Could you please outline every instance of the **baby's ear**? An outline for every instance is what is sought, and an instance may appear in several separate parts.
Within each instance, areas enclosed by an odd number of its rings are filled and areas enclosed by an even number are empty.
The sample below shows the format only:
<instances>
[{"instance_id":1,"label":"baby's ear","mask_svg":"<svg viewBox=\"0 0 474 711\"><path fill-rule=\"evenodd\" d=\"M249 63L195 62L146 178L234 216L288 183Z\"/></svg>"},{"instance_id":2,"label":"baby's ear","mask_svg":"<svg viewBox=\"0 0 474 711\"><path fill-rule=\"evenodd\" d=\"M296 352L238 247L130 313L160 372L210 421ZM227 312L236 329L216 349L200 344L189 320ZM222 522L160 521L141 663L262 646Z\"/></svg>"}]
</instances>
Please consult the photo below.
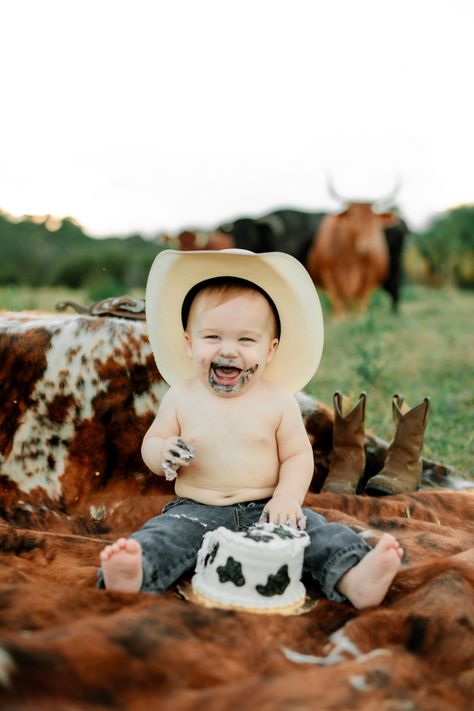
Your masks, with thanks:
<instances>
[{"instance_id":1,"label":"baby's ear","mask_svg":"<svg viewBox=\"0 0 474 711\"><path fill-rule=\"evenodd\" d=\"M184 339L187 353L190 358L192 357L192 347L191 338L188 332L186 330L184 333Z\"/></svg>"},{"instance_id":2,"label":"baby's ear","mask_svg":"<svg viewBox=\"0 0 474 711\"><path fill-rule=\"evenodd\" d=\"M279 342L278 338L273 338L269 346L269 349L266 362L267 364L270 363L273 357L275 351L278 346Z\"/></svg>"}]
</instances>

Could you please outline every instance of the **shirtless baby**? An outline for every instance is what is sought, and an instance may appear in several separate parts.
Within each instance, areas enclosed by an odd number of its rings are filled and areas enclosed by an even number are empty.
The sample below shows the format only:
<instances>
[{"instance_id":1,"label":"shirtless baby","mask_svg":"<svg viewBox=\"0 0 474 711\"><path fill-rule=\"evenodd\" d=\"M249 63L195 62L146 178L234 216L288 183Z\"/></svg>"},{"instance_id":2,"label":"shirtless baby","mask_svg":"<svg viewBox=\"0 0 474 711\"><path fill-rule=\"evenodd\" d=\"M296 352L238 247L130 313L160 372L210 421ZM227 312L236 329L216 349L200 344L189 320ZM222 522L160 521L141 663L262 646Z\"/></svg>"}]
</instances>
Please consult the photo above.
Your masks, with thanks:
<instances>
[{"instance_id":1,"label":"shirtless baby","mask_svg":"<svg viewBox=\"0 0 474 711\"><path fill-rule=\"evenodd\" d=\"M128 539L122 538L102 551L99 584L110 590L163 593L185 573L192 572L204 533L221 526L240 531L261 520L306 529L311 541L305 552L303 574L313 576L329 600L349 601L358 609L380 604L401 564L402 550L392 535L384 534L373 549L349 527L327 522L320 514L301 506L313 475L313 454L293 392L304 386L317 370L322 350L323 328L319 300L308 274L296 260L282 253L258 254L236 250L213 252L176 252L169 250L158 255L152 268L147 288L147 319L151 342L159 370L171 385L142 444L142 457L151 471L174 481L176 498Z\"/></svg>"}]
</instances>

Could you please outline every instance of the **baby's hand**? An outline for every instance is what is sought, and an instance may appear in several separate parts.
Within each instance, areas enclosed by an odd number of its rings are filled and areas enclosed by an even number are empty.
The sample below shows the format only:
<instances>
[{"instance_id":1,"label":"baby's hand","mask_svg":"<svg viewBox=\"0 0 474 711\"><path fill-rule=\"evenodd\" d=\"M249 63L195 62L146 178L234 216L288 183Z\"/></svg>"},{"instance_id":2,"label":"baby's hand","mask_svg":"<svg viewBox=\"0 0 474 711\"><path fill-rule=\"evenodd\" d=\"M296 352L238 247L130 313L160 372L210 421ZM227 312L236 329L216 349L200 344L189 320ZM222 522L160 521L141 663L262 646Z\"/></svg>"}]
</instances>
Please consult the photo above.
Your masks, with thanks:
<instances>
[{"instance_id":1,"label":"baby's hand","mask_svg":"<svg viewBox=\"0 0 474 711\"><path fill-rule=\"evenodd\" d=\"M166 439L163 446L163 460L161 466L167 480L172 480L176 478L179 467L188 465L195 455L195 448L187 445L183 439L179 437L173 436Z\"/></svg>"},{"instance_id":2,"label":"baby's hand","mask_svg":"<svg viewBox=\"0 0 474 711\"><path fill-rule=\"evenodd\" d=\"M266 505L263 511L260 519L260 523L284 524L296 529L303 530L306 525L306 519L299 503L295 500L282 497L273 497Z\"/></svg>"}]
</instances>

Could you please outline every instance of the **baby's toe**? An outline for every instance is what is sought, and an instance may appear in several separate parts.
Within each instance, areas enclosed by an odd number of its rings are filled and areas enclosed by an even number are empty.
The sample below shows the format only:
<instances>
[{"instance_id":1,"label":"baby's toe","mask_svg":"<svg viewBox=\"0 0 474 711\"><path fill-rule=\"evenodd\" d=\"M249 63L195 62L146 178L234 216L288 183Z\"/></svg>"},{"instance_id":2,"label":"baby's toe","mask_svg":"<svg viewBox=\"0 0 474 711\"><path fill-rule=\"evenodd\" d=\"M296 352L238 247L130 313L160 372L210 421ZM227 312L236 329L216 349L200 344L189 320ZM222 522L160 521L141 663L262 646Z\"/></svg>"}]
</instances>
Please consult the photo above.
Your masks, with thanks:
<instances>
[{"instance_id":1,"label":"baby's toe","mask_svg":"<svg viewBox=\"0 0 474 711\"><path fill-rule=\"evenodd\" d=\"M100 559L103 560L107 560L110 558L111 552L111 546L106 546L100 553Z\"/></svg>"},{"instance_id":2,"label":"baby's toe","mask_svg":"<svg viewBox=\"0 0 474 711\"><path fill-rule=\"evenodd\" d=\"M398 543L396 539L392 535L388 533L384 533L381 538L380 541L382 543L382 547L386 549L391 548L396 548L398 547Z\"/></svg>"},{"instance_id":3,"label":"baby's toe","mask_svg":"<svg viewBox=\"0 0 474 711\"><path fill-rule=\"evenodd\" d=\"M128 539L126 542L126 548L128 552L133 553L138 553L141 549L139 542L134 539Z\"/></svg>"}]
</instances>

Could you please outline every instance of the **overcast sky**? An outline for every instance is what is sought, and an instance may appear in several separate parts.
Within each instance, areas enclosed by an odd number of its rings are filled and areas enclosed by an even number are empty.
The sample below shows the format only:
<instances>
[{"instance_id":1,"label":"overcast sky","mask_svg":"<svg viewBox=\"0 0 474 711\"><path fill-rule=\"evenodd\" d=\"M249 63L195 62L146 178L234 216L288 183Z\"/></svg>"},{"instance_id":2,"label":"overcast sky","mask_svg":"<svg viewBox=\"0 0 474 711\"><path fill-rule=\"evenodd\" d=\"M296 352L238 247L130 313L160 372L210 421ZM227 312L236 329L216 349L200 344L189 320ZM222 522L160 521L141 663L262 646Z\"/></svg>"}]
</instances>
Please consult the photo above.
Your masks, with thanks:
<instances>
[{"instance_id":1,"label":"overcast sky","mask_svg":"<svg viewBox=\"0 0 474 711\"><path fill-rule=\"evenodd\" d=\"M422 227L435 212L474 199L474 2L470 0L238 0L2 0L1 8L0 208L17 216L25 213L75 217L90 234L173 231L186 227L211 227L239 215L256 215L280 206L335 210L338 204L327 195L326 176L329 170L339 192L352 198L369 198L389 192L398 175L403 180L397 203L412 227Z\"/></svg>"}]
</instances>

